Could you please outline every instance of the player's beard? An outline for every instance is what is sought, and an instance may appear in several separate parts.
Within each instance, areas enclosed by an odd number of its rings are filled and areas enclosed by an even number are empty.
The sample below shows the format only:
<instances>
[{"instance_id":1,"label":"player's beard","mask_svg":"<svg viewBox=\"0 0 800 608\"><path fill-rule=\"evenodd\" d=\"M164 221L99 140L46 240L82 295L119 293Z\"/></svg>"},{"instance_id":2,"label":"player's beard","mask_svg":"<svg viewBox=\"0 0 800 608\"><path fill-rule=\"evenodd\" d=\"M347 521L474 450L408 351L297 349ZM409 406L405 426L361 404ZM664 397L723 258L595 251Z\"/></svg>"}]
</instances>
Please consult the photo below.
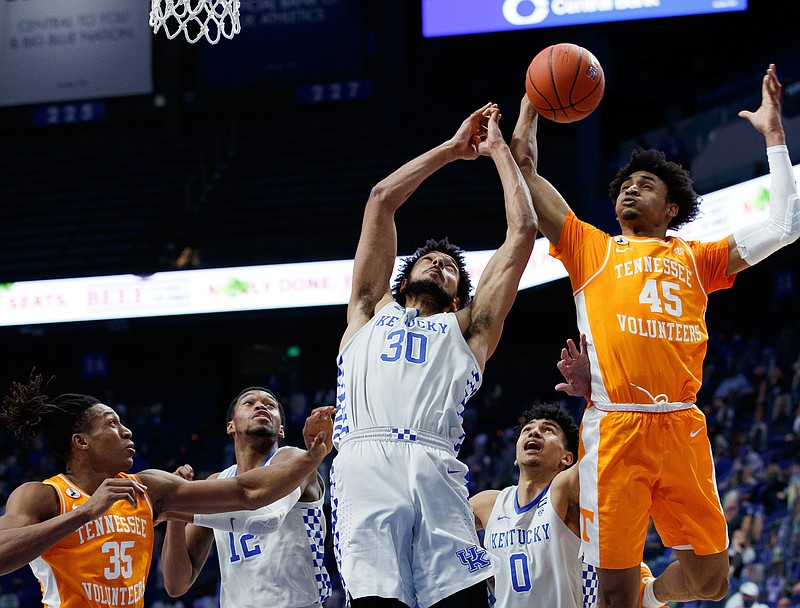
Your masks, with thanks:
<instances>
[{"instance_id":1,"label":"player's beard","mask_svg":"<svg viewBox=\"0 0 800 608\"><path fill-rule=\"evenodd\" d=\"M408 283L407 284L404 292L407 297L410 295L419 298L430 298L438 308L444 310L453 305L454 297L449 295L438 283L428 279L419 279Z\"/></svg>"},{"instance_id":2,"label":"player's beard","mask_svg":"<svg viewBox=\"0 0 800 608\"><path fill-rule=\"evenodd\" d=\"M277 437L277 432L273 428L265 426L257 426L255 427L248 427L245 431L245 435L252 437L265 438L272 438Z\"/></svg>"}]
</instances>

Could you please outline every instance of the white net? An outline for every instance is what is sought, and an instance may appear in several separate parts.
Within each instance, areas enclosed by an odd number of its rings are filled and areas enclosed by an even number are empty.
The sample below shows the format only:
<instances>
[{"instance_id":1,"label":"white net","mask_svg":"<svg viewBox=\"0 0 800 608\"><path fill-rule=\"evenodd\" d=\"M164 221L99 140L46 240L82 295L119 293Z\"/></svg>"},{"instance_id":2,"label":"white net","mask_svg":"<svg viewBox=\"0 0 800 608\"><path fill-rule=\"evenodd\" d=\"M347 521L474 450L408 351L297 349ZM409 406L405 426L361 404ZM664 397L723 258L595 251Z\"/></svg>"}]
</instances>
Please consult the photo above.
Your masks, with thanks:
<instances>
[{"instance_id":1,"label":"white net","mask_svg":"<svg viewBox=\"0 0 800 608\"><path fill-rule=\"evenodd\" d=\"M150 24L156 34L162 28L170 40L183 33L190 43L194 43L204 37L210 44L216 44L223 37L230 39L240 31L239 10L241 0L151 0Z\"/></svg>"}]
</instances>

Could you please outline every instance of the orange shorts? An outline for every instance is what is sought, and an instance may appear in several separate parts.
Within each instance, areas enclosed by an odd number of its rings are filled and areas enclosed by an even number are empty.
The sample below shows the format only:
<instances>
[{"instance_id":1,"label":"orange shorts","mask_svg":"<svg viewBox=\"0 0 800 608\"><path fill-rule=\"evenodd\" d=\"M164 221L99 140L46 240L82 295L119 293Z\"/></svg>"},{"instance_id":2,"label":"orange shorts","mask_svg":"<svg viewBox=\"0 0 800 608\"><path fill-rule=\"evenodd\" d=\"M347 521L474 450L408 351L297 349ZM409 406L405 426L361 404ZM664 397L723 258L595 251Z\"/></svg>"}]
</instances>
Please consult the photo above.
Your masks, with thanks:
<instances>
[{"instance_id":1,"label":"orange shorts","mask_svg":"<svg viewBox=\"0 0 800 608\"><path fill-rule=\"evenodd\" d=\"M692 550L699 555L715 554L726 550L728 543L727 525L717 491L713 461L704 414L695 407L667 412L603 411L590 404L582 419L579 467L582 545L585 561L599 568L620 569L638 566L642 560L647 530L651 516L664 545L676 549Z\"/></svg>"}]
</instances>

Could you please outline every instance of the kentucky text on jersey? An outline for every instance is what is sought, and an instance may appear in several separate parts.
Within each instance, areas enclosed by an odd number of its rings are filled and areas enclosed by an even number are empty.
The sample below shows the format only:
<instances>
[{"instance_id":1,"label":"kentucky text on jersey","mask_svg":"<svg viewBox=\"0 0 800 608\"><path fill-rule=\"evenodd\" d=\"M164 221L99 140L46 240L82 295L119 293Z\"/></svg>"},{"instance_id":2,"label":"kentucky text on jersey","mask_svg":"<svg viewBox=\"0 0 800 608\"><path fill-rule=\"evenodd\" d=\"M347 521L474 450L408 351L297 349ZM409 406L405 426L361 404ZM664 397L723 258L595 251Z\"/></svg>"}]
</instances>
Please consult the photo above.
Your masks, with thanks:
<instances>
[{"instance_id":1,"label":"kentucky text on jersey","mask_svg":"<svg viewBox=\"0 0 800 608\"><path fill-rule=\"evenodd\" d=\"M659 273L676 278L688 287L692 288L692 271L687 267L674 259L648 256L643 256L639 258L614 265L616 276L618 279L646 272L651 273Z\"/></svg>"},{"instance_id":2,"label":"kentucky text on jersey","mask_svg":"<svg viewBox=\"0 0 800 608\"><path fill-rule=\"evenodd\" d=\"M393 315L382 315L375 323L376 326L381 326L392 327L399 323L403 319L402 323L408 327L414 327L434 333L445 334L449 326L445 323L431 321L425 318L421 318L417 317L412 319Z\"/></svg>"},{"instance_id":3,"label":"kentucky text on jersey","mask_svg":"<svg viewBox=\"0 0 800 608\"><path fill-rule=\"evenodd\" d=\"M690 325L684 324L630 316L621 314L617 314L620 330L632 334L645 337L664 339L677 342L699 342L704 341L706 337L699 325Z\"/></svg>"},{"instance_id":4,"label":"kentucky text on jersey","mask_svg":"<svg viewBox=\"0 0 800 608\"><path fill-rule=\"evenodd\" d=\"M549 541L551 539L550 532L550 524L546 523L527 529L516 528L509 530L491 534L491 548L494 549L517 546Z\"/></svg>"},{"instance_id":5,"label":"kentucky text on jersey","mask_svg":"<svg viewBox=\"0 0 800 608\"><path fill-rule=\"evenodd\" d=\"M104 605L113 606L117 606L134 605L143 598L147 579L143 578L131 586L115 587L111 587L88 582L81 582L88 600Z\"/></svg>"},{"instance_id":6,"label":"kentucky text on jersey","mask_svg":"<svg viewBox=\"0 0 800 608\"><path fill-rule=\"evenodd\" d=\"M134 516L121 517L115 514L108 514L82 525L77 531L81 544L100 536L111 534L118 532L124 532L138 535L144 538L147 538L147 523L144 519Z\"/></svg>"}]
</instances>

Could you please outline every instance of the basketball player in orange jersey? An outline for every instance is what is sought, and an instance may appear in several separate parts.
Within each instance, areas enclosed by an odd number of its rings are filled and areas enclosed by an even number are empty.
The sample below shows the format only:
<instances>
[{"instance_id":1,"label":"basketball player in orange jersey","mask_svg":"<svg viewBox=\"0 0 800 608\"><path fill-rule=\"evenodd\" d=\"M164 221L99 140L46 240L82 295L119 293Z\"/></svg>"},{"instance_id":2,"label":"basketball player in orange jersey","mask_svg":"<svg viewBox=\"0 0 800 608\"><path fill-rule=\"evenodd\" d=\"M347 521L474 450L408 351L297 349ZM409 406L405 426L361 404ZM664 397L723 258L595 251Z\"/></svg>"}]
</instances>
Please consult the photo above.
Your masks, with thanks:
<instances>
[{"instance_id":1,"label":"basketball player in orange jersey","mask_svg":"<svg viewBox=\"0 0 800 608\"><path fill-rule=\"evenodd\" d=\"M613 237L577 219L562 196L537 172L536 113L525 98L510 146L530 188L542 233L551 241L551 255L563 261L573 286L579 328L586 336L591 369L591 400L583 416L579 470L582 546L586 561L598 567L600 607L625 608L659 606L669 601L724 598L728 588L727 527L715 485L714 467L703 414L693 403L700 385L707 338L704 316L708 293L731 286L736 275L800 236L800 206L780 114L782 88L772 64L762 80L762 104L756 112L740 112L765 138L772 181L769 219L712 243L693 242L667 235L667 229L679 227L697 216L699 201L687 172L655 150L637 150L609 185L622 235ZM672 547L678 560L641 588L640 564L650 516L666 546Z\"/></svg>"},{"instance_id":2,"label":"basketball player in orange jersey","mask_svg":"<svg viewBox=\"0 0 800 608\"><path fill-rule=\"evenodd\" d=\"M125 427L113 409L91 396L67 393L51 399L45 395L41 375L32 376L26 384L14 383L0 410L0 417L19 438L43 435L51 449L66 462L66 472L42 481L23 484L11 493L0 521L0 575L29 564L42 585L43 605L67 608L104 607L122 605L143 608L146 583L152 557L154 516L168 510L210 513L246 508L253 509L280 499L302 484L331 449L332 421L326 410L312 412L303 431L309 445L308 451L269 467L263 467L226 479L191 482L161 470L147 470L135 475L123 473L132 466L135 451L130 430Z\"/></svg>"}]
</instances>

